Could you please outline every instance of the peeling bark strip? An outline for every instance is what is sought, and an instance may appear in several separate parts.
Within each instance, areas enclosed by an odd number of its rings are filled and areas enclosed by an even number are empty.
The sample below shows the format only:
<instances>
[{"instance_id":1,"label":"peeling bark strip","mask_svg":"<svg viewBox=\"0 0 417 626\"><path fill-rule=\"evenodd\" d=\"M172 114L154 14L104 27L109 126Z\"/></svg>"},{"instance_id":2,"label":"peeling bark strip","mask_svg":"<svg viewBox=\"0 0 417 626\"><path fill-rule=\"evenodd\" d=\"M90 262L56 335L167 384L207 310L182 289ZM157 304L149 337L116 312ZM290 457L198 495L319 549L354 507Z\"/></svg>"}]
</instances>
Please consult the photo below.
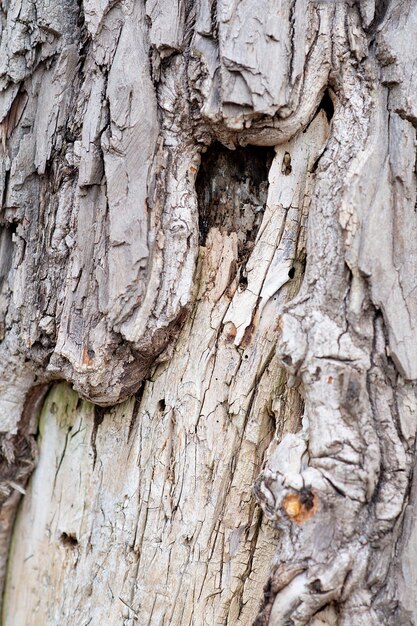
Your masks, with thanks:
<instances>
[{"instance_id":1,"label":"peeling bark strip","mask_svg":"<svg viewBox=\"0 0 417 626\"><path fill-rule=\"evenodd\" d=\"M42 412L40 463L19 516L8 572L3 623L68 624L112 622L128 624L264 624L286 626L417 624L417 603L407 579L415 549L415 500L411 482L415 458L417 351L416 227L416 53L411 45L417 31L417 8L411 0L284 0L114 1L54 2L21 0L0 6L0 380L1 486L0 575L4 568L17 501L35 461L33 388L60 378L72 383L84 402L64 385L55 386ZM265 465L255 484L255 495L271 525L262 521L248 490L260 471L268 445ZM130 398L144 385L139 406L130 399L118 408L94 410L87 400L106 407ZM71 502L63 492L76 475L77 493ZM47 595L42 586L52 570L53 587ZM25 602L20 602L20 580L27 581ZM260 594L271 568L260 610Z\"/></svg>"}]
</instances>

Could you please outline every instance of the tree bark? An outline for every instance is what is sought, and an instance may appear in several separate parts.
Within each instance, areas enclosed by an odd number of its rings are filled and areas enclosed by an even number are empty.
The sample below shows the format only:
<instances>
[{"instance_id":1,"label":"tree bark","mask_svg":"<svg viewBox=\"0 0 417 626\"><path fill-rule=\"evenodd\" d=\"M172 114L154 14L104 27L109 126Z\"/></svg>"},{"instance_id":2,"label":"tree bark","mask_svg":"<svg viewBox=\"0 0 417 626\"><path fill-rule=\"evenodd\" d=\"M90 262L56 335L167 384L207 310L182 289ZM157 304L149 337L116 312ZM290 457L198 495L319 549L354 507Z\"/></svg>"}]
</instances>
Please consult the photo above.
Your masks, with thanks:
<instances>
[{"instance_id":1,"label":"tree bark","mask_svg":"<svg viewBox=\"0 0 417 626\"><path fill-rule=\"evenodd\" d=\"M12 0L0 3L0 198L0 580L3 591L2 626L133 624L167 625L346 626L417 625L416 575L417 547L415 464L417 349L417 244L416 191L417 55L411 44L417 34L417 9L412 0L196 0L86 0L82 2Z\"/></svg>"}]
</instances>

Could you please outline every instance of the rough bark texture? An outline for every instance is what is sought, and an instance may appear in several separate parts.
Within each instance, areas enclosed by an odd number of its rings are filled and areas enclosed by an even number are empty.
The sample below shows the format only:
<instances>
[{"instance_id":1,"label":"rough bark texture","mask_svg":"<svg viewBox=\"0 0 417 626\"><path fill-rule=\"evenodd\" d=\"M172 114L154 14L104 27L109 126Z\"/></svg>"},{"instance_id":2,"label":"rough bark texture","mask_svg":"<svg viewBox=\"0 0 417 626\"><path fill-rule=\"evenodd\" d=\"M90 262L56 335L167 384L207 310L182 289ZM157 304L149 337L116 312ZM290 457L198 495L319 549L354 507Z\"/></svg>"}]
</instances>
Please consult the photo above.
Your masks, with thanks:
<instances>
[{"instance_id":1,"label":"rough bark texture","mask_svg":"<svg viewBox=\"0 0 417 626\"><path fill-rule=\"evenodd\" d=\"M415 461L417 351L416 64L417 5L411 0L204 0L45 1L13 0L0 3L0 181L2 198L0 244L0 579L9 554L3 610L4 626L89 624L329 626L417 625L414 585L417 556ZM24 498L10 539L16 508L38 455L40 459Z\"/></svg>"}]
</instances>

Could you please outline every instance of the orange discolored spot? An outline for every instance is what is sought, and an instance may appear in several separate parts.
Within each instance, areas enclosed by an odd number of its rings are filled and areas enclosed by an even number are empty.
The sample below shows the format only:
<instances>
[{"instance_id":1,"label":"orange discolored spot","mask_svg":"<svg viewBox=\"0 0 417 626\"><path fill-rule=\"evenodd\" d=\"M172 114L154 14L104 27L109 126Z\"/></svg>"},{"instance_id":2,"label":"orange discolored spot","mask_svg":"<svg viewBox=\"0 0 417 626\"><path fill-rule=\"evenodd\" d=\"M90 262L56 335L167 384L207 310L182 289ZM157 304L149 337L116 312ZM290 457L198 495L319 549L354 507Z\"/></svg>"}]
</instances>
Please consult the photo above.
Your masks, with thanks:
<instances>
[{"instance_id":1,"label":"orange discolored spot","mask_svg":"<svg viewBox=\"0 0 417 626\"><path fill-rule=\"evenodd\" d=\"M333 380L333 378L334 377L330 376L328 378L328 384L332 384Z\"/></svg>"},{"instance_id":2,"label":"orange discolored spot","mask_svg":"<svg viewBox=\"0 0 417 626\"><path fill-rule=\"evenodd\" d=\"M93 349L84 347L83 349L82 358L82 364L88 366L92 364L94 359L95 353Z\"/></svg>"},{"instance_id":3,"label":"orange discolored spot","mask_svg":"<svg viewBox=\"0 0 417 626\"><path fill-rule=\"evenodd\" d=\"M254 322L251 322L249 326L246 329L240 345L243 347L247 347L250 345L256 329Z\"/></svg>"},{"instance_id":4,"label":"orange discolored spot","mask_svg":"<svg viewBox=\"0 0 417 626\"><path fill-rule=\"evenodd\" d=\"M223 330L226 340L229 344L233 342L237 334L237 329L234 323L232 322L228 322L224 325Z\"/></svg>"},{"instance_id":5,"label":"orange discolored spot","mask_svg":"<svg viewBox=\"0 0 417 626\"><path fill-rule=\"evenodd\" d=\"M277 318L277 320L275 326L275 330L282 332L283 328L283 320L282 315L279 315Z\"/></svg>"},{"instance_id":6,"label":"orange discolored spot","mask_svg":"<svg viewBox=\"0 0 417 626\"><path fill-rule=\"evenodd\" d=\"M302 490L298 492L291 493L285 496L282 506L290 519L300 524L314 516L314 515L318 509L318 498L316 494L308 490Z\"/></svg>"}]
</instances>

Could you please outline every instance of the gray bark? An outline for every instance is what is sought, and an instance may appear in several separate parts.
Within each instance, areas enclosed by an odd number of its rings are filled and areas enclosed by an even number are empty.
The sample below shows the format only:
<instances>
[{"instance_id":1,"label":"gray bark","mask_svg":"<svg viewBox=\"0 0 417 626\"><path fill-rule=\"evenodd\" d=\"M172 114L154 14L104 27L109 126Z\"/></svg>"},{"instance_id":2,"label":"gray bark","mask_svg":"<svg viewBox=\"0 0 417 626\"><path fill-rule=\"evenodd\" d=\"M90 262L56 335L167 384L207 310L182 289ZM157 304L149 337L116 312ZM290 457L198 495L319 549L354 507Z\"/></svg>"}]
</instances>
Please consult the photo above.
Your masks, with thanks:
<instances>
[{"instance_id":1,"label":"gray bark","mask_svg":"<svg viewBox=\"0 0 417 626\"><path fill-rule=\"evenodd\" d=\"M413 583L417 552L415 464L417 350L416 61L417 6L410 0L300 0L98 1L10 0L0 7L0 225L0 579L5 582L3 624L237 624L280 626L417 625L417 605ZM27 487L16 521L16 508Z\"/></svg>"}]
</instances>

